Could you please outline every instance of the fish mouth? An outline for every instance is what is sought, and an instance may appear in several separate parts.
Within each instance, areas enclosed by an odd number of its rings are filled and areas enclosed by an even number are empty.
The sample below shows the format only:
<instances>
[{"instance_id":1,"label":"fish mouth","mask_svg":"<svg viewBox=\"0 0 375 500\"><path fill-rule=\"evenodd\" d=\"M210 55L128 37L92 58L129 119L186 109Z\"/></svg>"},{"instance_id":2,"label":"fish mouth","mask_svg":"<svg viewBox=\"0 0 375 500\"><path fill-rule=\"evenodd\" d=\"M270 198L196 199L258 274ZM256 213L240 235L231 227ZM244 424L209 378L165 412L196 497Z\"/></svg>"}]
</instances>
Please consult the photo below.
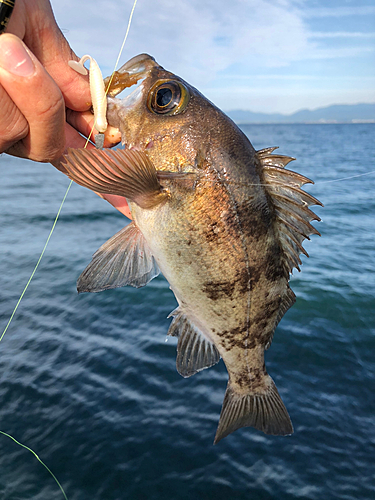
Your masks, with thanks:
<instances>
[{"instance_id":1,"label":"fish mouth","mask_svg":"<svg viewBox=\"0 0 375 500\"><path fill-rule=\"evenodd\" d=\"M107 90L107 95L110 97L115 97L125 89L137 84L141 80L145 79L154 67L160 67L153 57L147 54L141 54L132 58L128 61L117 71L116 71L110 76L104 79L104 83Z\"/></svg>"},{"instance_id":2,"label":"fish mouth","mask_svg":"<svg viewBox=\"0 0 375 500\"><path fill-rule=\"evenodd\" d=\"M117 71L110 76L104 79L107 96L107 118L109 125L119 133L121 137L121 142L123 146L131 148L136 148L136 144L129 140L129 131L125 130L124 123L128 121L128 115L139 103L143 99L145 91L145 83L147 78L154 69L160 67L153 57L147 54L139 54L128 61ZM123 96L115 97L126 89L130 89Z\"/></svg>"}]
</instances>

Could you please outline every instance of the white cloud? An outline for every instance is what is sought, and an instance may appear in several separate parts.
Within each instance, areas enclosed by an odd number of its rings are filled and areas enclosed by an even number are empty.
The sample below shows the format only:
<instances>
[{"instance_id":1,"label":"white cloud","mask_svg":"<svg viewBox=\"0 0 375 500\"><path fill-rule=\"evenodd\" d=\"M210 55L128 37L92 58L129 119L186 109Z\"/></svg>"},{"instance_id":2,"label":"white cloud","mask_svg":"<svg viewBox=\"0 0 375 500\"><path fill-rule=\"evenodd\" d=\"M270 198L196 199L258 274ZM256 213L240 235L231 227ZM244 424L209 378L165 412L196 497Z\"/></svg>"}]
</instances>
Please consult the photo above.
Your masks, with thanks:
<instances>
[{"instance_id":1,"label":"white cloud","mask_svg":"<svg viewBox=\"0 0 375 500\"><path fill-rule=\"evenodd\" d=\"M356 5L358 6L346 7L342 6L338 7L323 7L307 8L303 10L304 17L334 17L361 16L367 16L375 14L375 6L370 5L366 6L362 5Z\"/></svg>"},{"instance_id":2,"label":"white cloud","mask_svg":"<svg viewBox=\"0 0 375 500\"><path fill-rule=\"evenodd\" d=\"M315 107L340 102L374 101L374 94L369 85L364 89L360 86L354 91L350 86L335 93L330 89L341 84L346 71L344 63L347 58L352 61L361 58L361 64L368 59L367 69L371 67L375 48L374 33L362 33L358 16L375 14L375 6L311 8L309 0L197 0L138 0L130 32L120 64L137 54L146 52L154 56L159 63L197 87L223 109L241 108L267 111L291 112L301 107ZM112 71L124 37L133 0L80 0L51 0L59 24L74 50L81 56L87 52L96 59L106 76ZM340 78L332 83L324 80L325 73L334 74L335 67ZM349 34L346 16L353 16ZM318 91L309 83L312 79L320 86ZM321 27L329 22L328 32L323 32ZM324 25L318 18L328 17ZM309 69L310 62L316 73Z\"/></svg>"},{"instance_id":3,"label":"white cloud","mask_svg":"<svg viewBox=\"0 0 375 500\"><path fill-rule=\"evenodd\" d=\"M317 47L307 51L305 55L306 59L312 60L327 59L332 59L336 60L342 58L353 58L367 56L375 53L375 45L370 45L368 46L339 47L323 47L319 48Z\"/></svg>"},{"instance_id":4,"label":"white cloud","mask_svg":"<svg viewBox=\"0 0 375 500\"><path fill-rule=\"evenodd\" d=\"M139 0L136 9L123 61L140 52L149 52L165 67L188 79L193 73L196 84L213 78L218 71L223 71L232 65L239 64L251 71L255 66L277 67L284 66L301 57L309 46L307 32L300 10L295 7L292 0L233 0L229 3L225 0L195 0L178 2L169 0ZM113 0L103 2L83 0L78 4L75 0L60 1L52 0L57 20L74 49L81 55L88 52L107 68L114 63L123 38L132 4L130 1L120 3Z\"/></svg>"},{"instance_id":5,"label":"white cloud","mask_svg":"<svg viewBox=\"0 0 375 500\"><path fill-rule=\"evenodd\" d=\"M309 37L312 38L345 38L347 39L352 38L356 38L360 39L365 38L375 38L375 32L349 32L345 31L345 32L341 31L333 32L319 32L315 31L309 33Z\"/></svg>"}]
</instances>

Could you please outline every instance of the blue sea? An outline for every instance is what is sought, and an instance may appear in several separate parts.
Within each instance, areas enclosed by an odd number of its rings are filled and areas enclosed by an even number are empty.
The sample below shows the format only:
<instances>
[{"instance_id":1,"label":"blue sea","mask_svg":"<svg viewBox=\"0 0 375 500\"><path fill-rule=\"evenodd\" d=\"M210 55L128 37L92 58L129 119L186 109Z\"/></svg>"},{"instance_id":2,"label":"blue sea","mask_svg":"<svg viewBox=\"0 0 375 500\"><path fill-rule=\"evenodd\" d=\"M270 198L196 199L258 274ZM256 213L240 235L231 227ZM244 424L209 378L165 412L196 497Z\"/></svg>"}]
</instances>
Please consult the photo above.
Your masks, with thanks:
<instances>
[{"instance_id":1,"label":"blue sea","mask_svg":"<svg viewBox=\"0 0 375 500\"><path fill-rule=\"evenodd\" d=\"M280 145L279 153L298 158L289 167L316 181L305 188L326 205L315 209L323 221L315 224L323 237L314 236L304 244L311 258L303 258L302 273L295 272L290 283L298 299L277 328L272 346L266 355L267 366L291 415L296 433L289 437L270 437L250 428L240 429L213 447L213 442L228 376L223 362L186 380L175 371L176 339L166 339L170 313L177 305L166 281L161 275L143 289L123 288L95 294L76 294L76 280L98 247L127 223L125 218L95 194L73 184L41 263L0 345L0 429L35 451L60 481L69 500L274 500L311 499L374 500L375 496L375 201L374 124L324 124L320 125L254 125L242 127L256 149ZM41 253L69 182L66 177L49 166L2 155L0 161L0 330L3 331ZM0 500L58 500L64 498L57 484L32 453L0 434Z\"/></svg>"}]
</instances>

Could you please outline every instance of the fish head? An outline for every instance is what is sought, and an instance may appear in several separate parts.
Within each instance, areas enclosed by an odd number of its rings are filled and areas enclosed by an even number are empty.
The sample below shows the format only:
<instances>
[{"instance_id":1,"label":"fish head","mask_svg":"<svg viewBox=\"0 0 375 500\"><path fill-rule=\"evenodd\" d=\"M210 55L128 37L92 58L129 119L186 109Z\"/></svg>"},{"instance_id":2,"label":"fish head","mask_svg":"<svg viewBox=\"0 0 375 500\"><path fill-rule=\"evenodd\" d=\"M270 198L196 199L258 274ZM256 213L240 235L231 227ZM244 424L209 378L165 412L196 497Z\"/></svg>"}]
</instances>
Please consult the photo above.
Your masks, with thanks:
<instances>
[{"instance_id":1,"label":"fish head","mask_svg":"<svg viewBox=\"0 0 375 500\"><path fill-rule=\"evenodd\" d=\"M225 137L228 126L228 122L233 125L230 119L202 95L199 91L179 77L160 66L152 56L141 54L131 59L116 73L109 87L107 117L109 124L120 129L123 144L126 148L146 151L158 170L176 171L199 167L207 156L209 146L225 147ZM123 99L113 97L126 88L138 84L131 94ZM109 77L104 81L109 84Z\"/></svg>"}]
</instances>

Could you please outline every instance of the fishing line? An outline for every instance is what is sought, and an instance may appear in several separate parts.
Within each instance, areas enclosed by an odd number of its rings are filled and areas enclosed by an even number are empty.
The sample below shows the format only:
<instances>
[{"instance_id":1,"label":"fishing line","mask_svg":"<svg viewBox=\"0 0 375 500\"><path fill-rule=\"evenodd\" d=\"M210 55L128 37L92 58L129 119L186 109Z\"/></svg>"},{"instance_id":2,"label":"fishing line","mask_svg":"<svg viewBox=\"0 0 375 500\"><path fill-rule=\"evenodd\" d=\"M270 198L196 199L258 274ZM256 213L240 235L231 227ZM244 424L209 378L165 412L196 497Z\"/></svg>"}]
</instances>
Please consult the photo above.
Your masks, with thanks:
<instances>
[{"instance_id":1,"label":"fishing line","mask_svg":"<svg viewBox=\"0 0 375 500\"><path fill-rule=\"evenodd\" d=\"M1 342L12 321L15 314L37 270L45 252L48 244L53 233L57 222L73 181L71 180L65 193L45 244L39 258L25 287L15 307L5 328L0 337L0 342ZM65 499L68 500L68 499L63 488L56 477L48 467L33 450L20 442L10 435L0 430L0 434L4 435L14 441L18 445L24 448L34 455L37 460L43 465L53 478L59 487ZM125 45L130 29L131 24L137 1L138 0L134 0L133 6L130 14L126 32L108 85L106 90L104 99L105 99L109 88L112 81ZM84 146L86 149L89 142L96 124L94 120L94 124Z\"/></svg>"},{"instance_id":2,"label":"fishing line","mask_svg":"<svg viewBox=\"0 0 375 500\"><path fill-rule=\"evenodd\" d=\"M18 445L22 447L32 453L35 457L45 468L50 474L53 478L59 487L65 499L65 500L69 500L68 499L64 491L64 490L56 477L48 467L39 457L34 451L25 445L16 440L15 438L8 434L0 430L0 434L4 435L12 440Z\"/></svg>"},{"instance_id":3,"label":"fishing line","mask_svg":"<svg viewBox=\"0 0 375 500\"><path fill-rule=\"evenodd\" d=\"M138 0L134 0L133 6L130 14L126 31L120 50L112 72L106 89L105 90L105 94L103 98L103 102L106 99L108 92L114 77L114 74L118 66L127 38L129 33L132 20L136 5ZM96 120L95 120L89 135L87 139L85 144L84 149L86 149L95 128L96 122Z\"/></svg>"},{"instance_id":4,"label":"fishing line","mask_svg":"<svg viewBox=\"0 0 375 500\"><path fill-rule=\"evenodd\" d=\"M1 342L19 306L22 299L32 280L35 273L38 268L46 249L55 227L61 211L64 203L69 191L73 181L71 181L66 191L62 201L49 234L43 249L38 260L30 277L16 305L6 326L0 338L0 342Z\"/></svg>"},{"instance_id":5,"label":"fishing line","mask_svg":"<svg viewBox=\"0 0 375 500\"><path fill-rule=\"evenodd\" d=\"M46 250L48 244L54 230L61 211L66 199L72 185L73 181L70 181L56 216L52 227L45 244L40 256L30 277L15 307L5 328L0 337L0 342L1 342L12 321L15 314L31 282ZM130 14L126 31L118 56L116 61L114 67L109 83L105 92L105 98L106 96L118 65L129 33L136 5L138 0L134 0L133 6ZM95 128L95 120L94 124L83 148L87 148L91 137Z\"/></svg>"},{"instance_id":6,"label":"fishing line","mask_svg":"<svg viewBox=\"0 0 375 500\"><path fill-rule=\"evenodd\" d=\"M322 184L338 182L340 181L347 180L368 175L373 174L375 173L375 170L361 174L357 174L352 176L346 177L341 178L332 180L324 181L318 181L318 185Z\"/></svg>"},{"instance_id":7,"label":"fishing line","mask_svg":"<svg viewBox=\"0 0 375 500\"><path fill-rule=\"evenodd\" d=\"M305 184L310 184L315 186L319 186L322 184L332 183L339 182L369 175L374 174L375 170L368 172L351 176L325 181L319 181L317 182L311 181ZM251 183L232 181L226 180L226 184L241 186L245 187L250 186L259 186L268 187L270 184L258 183ZM204 179L200 179L200 182L210 182L212 183L217 182L216 180ZM294 172L285 168L285 171Z\"/></svg>"}]
</instances>

